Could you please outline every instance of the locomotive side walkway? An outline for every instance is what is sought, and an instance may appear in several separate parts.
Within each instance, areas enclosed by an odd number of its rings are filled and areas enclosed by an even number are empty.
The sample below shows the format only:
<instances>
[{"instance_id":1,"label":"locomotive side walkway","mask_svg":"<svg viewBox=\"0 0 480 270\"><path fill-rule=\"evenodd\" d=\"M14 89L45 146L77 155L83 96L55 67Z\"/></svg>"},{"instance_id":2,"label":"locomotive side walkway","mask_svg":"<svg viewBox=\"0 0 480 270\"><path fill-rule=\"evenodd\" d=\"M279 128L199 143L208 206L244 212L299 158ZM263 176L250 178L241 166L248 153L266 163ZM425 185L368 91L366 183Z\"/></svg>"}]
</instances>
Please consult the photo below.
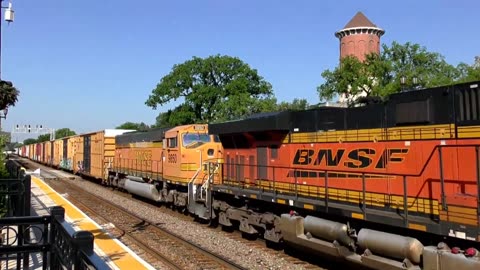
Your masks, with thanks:
<instances>
[{"instance_id":1,"label":"locomotive side walkway","mask_svg":"<svg viewBox=\"0 0 480 270\"><path fill-rule=\"evenodd\" d=\"M109 234L105 232L101 226L91 219L74 205L50 187L41 179L32 174L32 210L38 215L48 215L48 207L57 206L62 206L65 210L65 220L71 224L77 231L81 230L90 231L94 236L94 249L97 254L104 259L111 268L120 270L125 269L156 269L147 263L126 246L117 239L113 239Z\"/></svg>"}]
</instances>

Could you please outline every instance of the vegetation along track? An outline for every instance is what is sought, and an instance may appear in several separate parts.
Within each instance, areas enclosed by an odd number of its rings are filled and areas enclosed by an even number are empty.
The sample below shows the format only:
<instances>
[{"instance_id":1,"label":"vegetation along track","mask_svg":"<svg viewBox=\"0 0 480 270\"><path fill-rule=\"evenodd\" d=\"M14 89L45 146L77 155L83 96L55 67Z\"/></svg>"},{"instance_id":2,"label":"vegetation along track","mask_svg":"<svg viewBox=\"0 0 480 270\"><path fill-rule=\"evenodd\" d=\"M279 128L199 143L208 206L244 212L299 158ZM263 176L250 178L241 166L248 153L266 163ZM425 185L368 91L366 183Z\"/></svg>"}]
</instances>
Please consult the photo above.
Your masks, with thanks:
<instances>
[{"instance_id":1,"label":"vegetation along track","mask_svg":"<svg viewBox=\"0 0 480 270\"><path fill-rule=\"evenodd\" d=\"M120 206L114 205L102 198L65 181L57 181L47 181L57 192L68 194L68 199L85 212L103 219L114 226L113 234L119 234L117 238L123 238L127 237L136 245L156 259L172 269L247 269L239 265L207 250L190 241L172 233L158 226L147 221L136 214L125 209Z\"/></svg>"}]
</instances>

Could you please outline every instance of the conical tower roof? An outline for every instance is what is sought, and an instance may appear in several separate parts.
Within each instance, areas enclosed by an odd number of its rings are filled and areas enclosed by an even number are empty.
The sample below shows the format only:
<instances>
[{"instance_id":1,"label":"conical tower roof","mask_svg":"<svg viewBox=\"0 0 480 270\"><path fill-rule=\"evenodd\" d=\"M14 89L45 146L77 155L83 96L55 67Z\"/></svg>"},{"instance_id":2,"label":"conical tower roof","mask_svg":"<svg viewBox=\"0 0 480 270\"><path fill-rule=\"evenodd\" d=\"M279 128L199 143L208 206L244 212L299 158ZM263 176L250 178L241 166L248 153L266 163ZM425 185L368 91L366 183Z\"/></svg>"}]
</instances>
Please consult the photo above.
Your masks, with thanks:
<instances>
[{"instance_id":1,"label":"conical tower roof","mask_svg":"<svg viewBox=\"0 0 480 270\"><path fill-rule=\"evenodd\" d=\"M374 28L378 27L370 21L362 12L357 12L357 14L345 25L344 29L359 27L376 27Z\"/></svg>"}]
</instances>

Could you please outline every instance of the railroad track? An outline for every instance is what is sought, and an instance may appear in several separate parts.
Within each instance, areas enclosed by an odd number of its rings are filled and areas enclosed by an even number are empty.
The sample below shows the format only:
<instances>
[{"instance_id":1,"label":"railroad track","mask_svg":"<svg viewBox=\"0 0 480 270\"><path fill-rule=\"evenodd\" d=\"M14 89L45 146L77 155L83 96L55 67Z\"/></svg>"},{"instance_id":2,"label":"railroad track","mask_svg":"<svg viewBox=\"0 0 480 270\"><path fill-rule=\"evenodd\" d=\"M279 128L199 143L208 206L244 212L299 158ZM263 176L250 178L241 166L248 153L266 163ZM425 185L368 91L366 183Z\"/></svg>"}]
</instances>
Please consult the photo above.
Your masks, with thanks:
<instances>
[{"instance_id":1,"label":"railroad track","mask_svg":"<svg viewBox=\"0 0 480 270\"><path fill-rule=\"evenodd\" d=\"M123 241L126 238L135 245L139 247L155 259L171 269L246 269L238 264L211 252L192 242L168 231L156 224L154 224L127 210L120 206L114 205L102 198L66 181L57 181L63 177L49 171L49 175L57 176L48 178L57 180L46 180L57 192L67 194L69 200L83 211L104 221L113 225L111 229L106 229L110 234L115 235Z\"/></svg>"},{"instance_id":2,"label":"railroad track","mask_svg":"<svg viewBox=\"0 0 480 270\"><path fill-rule=\"evenodd\" d=\"M269 248L263 239L258 239L254 241L250 240L244 239L241 232L235 230L227 232L223 231L221 226L216 227L210 227L208 228L221 233L225 237L241 242L248 243L250 245L267 253L275 254L283 260L287 261L297 266L302 269L313 269L320 270L325 268L318 266L325 264L324 260L318 260L303 256L299 254L294 255L285 253L281 250ZM128 236L125 231L118 228L108 228L107 230L110 234L114 235L123 242L128 245L137 245L141 250L146 252L149 256L153 258L152 261L163 261L162 256L157 254L148 252L148 248L134 239L127 241ZM153 208L157 211L168 213L169 215L173 215L177 218L190 223L192 218L176 211L173 211L167 208L155 206L139 197L136 201L149 208ZM91 217L95 215L95 219L101 220L101 222L97 221L97 223L106 224L111 221L106 220L93 210L88 207L89 206L82 207L82 203L69 196L69 200L75 203L79 208ZM22 159L21 162L34 164L35 167L46 168L42 171L51 170L55 176L56 171L48 167L26 159ZM53 188L61 193L69 193L65 188L60 185L48 181ZM126 199L131 199L131 195L127 193L116 190L110 190L114 193L123 197ZM179 269L176 264L168 266L173 269ZM61 171L60 170L61 176L65 176L65 172ZM71 176L67 179L74 179L76 178ZM219 269L217 268L202 268L205 269ZM71 184L70 184L66 181L68 185L76 186ZM65 177L58 177L59 180ZM240 269L238 268L227 268L230 269ZM331 266L327 265L330 270Z\"/></svg>"}]
</instances>

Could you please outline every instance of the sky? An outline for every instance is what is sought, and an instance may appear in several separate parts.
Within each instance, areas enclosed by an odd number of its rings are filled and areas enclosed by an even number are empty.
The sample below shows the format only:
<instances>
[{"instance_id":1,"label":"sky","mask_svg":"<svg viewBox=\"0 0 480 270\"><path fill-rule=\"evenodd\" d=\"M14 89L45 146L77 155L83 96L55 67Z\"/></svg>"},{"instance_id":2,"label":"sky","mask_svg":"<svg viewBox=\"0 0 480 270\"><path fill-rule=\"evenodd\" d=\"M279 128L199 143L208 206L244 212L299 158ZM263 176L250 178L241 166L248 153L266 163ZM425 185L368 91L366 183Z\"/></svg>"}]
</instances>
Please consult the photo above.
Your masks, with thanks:
<instances>
[{"instance_id":1,"label":"sky","mask_svg":"<svg viewBox=\"0 0 480 270\"><path fill-rule=\"evenodd\" d=\"M311 104L320 102L315 88L322 83L321 71L335 68L339 58L339 41L333 34L342 28L358 11L362 11L373 23L386 31L380 42L390 45L392 41L417 43L443 55L449 63L456 65L461 62L472 63L476 55L480 55L480 35L478 14L480 1L472 0L408 0L400 1L314 0L292 1L266 0L174 0L141 0L137 1L115 0L87 1L61 0L51 1L12 0L16 20L12 23L2 22L2 79L12 81L20 91L19 102L8 111L7 119L1 119L3 131L11 131L15 125L37 125L57 129L66 127L81 133L113 128L127 121L153 124L158 113L174 108L174 103L153 110L144 103L162 77L168 74L174 66L195 57L206 57L217 54L238 57L255 69L266 80L272 84L275 95L279 101L290 101L296 98L306 98ZM21 140L39 135L12 134L12 140Z\"/></svg>"}]
</instances>

